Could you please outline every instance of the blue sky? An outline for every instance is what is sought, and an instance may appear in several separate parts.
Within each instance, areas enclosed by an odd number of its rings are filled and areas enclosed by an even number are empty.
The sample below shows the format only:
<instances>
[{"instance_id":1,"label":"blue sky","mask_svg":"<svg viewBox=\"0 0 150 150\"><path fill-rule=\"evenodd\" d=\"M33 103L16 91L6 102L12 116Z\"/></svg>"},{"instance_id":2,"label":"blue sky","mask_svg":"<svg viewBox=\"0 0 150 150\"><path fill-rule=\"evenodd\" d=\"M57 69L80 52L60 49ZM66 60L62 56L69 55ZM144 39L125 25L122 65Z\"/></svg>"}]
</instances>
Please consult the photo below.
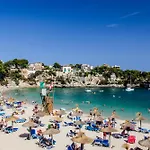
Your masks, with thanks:
<instances>
[{"instance_id":1,"label":"blue sky","mask_svg":"<svg viewBox=\"0 0 150 150\"><path fill-rule=\"evenodd\" d=\"M53 62L58 62L62 64L79 63L87 63L95 66L105 63L112 65L120 65L122 69L137 69L150 71L150 8L149 10L150 0L74 0L1 0L0 2L0 58L4 61L15 58L25 58L32 62L43 61L46 65L55 63Z\"/></svg>"}]
</instances>

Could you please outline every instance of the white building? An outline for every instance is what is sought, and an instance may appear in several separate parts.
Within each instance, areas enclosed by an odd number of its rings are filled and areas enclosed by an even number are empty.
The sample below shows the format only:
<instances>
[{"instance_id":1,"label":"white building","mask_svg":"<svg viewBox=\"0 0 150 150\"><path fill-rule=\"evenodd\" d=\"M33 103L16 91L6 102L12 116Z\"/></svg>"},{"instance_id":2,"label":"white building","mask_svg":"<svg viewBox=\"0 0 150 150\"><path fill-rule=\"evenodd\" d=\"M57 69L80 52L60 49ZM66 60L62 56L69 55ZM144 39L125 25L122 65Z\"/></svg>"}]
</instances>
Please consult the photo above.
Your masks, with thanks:
<instances>
[{"instance_id":1,"label":"white building","mask_svg":"<svg viewBox=\"0 0 150 150\"><path fill-rule=\"evenodd\" d=\"M70 73L72 72L72 68L69 66L63 66L62 69L63 73L67 73L65 74Z\"/></svg>"},{"instance_id":2,"label":"white building","mask_svg":"<svg viewBox=\"0 0 150 150\"><path fill-rule=\"evenodd\" d=\"M82 64L81 69L85 71L83 72L87 72L91 71L94 67L87 64Z\"/></svg>"},{"instance_id":3,"label":"white building","mask_svg":"<svg viewBox=\"0 0 150 150\"><path fill-rule=\"evenodd\" d=\"M38 62L36 63L29 64L28 68L29 68L30 71L42 71L42 70L44 67L42 63Z\"/></svg>"},{"instance_id":4,"label":"white building","mask_svg":"<svg viewBox=\"0 0 150 150\"><path fill-rule=\"evenodd\" d=\"M115 65L111 67L114 68L120 69L120 66L116 65Z\"/></svg>"}]
</instances>

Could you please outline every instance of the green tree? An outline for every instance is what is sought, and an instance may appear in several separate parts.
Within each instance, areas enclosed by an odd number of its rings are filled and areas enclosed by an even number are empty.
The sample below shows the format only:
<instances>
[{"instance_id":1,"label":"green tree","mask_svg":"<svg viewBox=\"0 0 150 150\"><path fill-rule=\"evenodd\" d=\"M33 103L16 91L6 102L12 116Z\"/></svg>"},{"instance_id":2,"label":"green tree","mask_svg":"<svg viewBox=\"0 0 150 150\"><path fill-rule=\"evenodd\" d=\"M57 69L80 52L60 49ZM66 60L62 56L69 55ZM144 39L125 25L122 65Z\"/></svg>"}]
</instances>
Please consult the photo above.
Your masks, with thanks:
<instances>
[{"instance_id":1,"label":"green tree","mask_svg":"<svg viewBox=\"0 0 150 150\"><path fill-rule=\"evenodd\" d=\"M58 63L56 61L53 66L55 69L61 69L62 66Z\"/></svg>"},{"instance_id":2,"label":"green tree","mask_svg":"<svg viewBox=\"0 0 150 150\"><path fill-rule=\"evenodd\" d=\"M82 64L75 64L74 68L78 69L79 71L81 68Z\"/></svg>"},{"instance_id":3,"label":"green tree","mask_svg":"<svg viewBox=\"0 0 150 150\"><path fill-rule=\"evenodd\" d=\"M4 80L4 79L6 75L6 71L4 65L2 61L0 61L0 80Z\"/></svg>"}]
</instances>

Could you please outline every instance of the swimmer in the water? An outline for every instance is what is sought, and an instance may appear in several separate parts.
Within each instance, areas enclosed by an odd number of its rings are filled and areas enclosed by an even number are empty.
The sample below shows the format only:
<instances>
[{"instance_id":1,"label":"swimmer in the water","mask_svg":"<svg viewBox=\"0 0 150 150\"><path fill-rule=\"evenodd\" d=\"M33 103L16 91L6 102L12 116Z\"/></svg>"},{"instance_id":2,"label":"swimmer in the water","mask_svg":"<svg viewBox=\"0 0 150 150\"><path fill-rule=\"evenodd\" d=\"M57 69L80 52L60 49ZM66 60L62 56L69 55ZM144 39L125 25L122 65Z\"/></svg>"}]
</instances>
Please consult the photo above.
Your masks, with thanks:
<instances>
[{"instance_id":1,"label":"swimmer in the water","mask_svg":"<svg viewBox=\"0 0 150 150\"><path fill-rule=\"evenodd\" d=\"M121 108L121 111L124 111L124 108Z\"/></svg>"},{"instance_id":2,"label":"swimmer in the water","mask_svg":"<svg viewBox=\"0 0 150 150\"><path fill-rule=\"evenodd\" d=\"M86 101L87 105L88 104L92 103L90 101Z\"/></svg>"},{"instance_id":3,"label":"swimmer in the water","mask_svg":"<svg viewBox=\"0 0 150 150\"><path fill-rule=\"evenodd\" d=\"M105 107L107 105L104 104L103 106Z\"/></svg>"}]
</instances>

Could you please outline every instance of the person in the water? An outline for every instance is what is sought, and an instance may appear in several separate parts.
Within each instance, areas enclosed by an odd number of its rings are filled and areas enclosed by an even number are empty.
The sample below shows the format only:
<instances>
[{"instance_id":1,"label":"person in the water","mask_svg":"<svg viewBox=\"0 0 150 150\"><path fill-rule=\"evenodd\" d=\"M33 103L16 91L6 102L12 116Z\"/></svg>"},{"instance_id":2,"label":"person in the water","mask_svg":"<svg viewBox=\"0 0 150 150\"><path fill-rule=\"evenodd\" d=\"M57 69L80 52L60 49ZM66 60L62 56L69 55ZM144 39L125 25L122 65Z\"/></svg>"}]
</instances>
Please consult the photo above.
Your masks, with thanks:
<instances>
[{"instance_id":1,"label":"person in the water","mask_svg":"<svg viewBox=\"0 0 150 150\"><path fill-rule=\"evenodd\" d=\"M121 111L124 111L124 108L121 108Z\"/></svg>"}]
</instances>

